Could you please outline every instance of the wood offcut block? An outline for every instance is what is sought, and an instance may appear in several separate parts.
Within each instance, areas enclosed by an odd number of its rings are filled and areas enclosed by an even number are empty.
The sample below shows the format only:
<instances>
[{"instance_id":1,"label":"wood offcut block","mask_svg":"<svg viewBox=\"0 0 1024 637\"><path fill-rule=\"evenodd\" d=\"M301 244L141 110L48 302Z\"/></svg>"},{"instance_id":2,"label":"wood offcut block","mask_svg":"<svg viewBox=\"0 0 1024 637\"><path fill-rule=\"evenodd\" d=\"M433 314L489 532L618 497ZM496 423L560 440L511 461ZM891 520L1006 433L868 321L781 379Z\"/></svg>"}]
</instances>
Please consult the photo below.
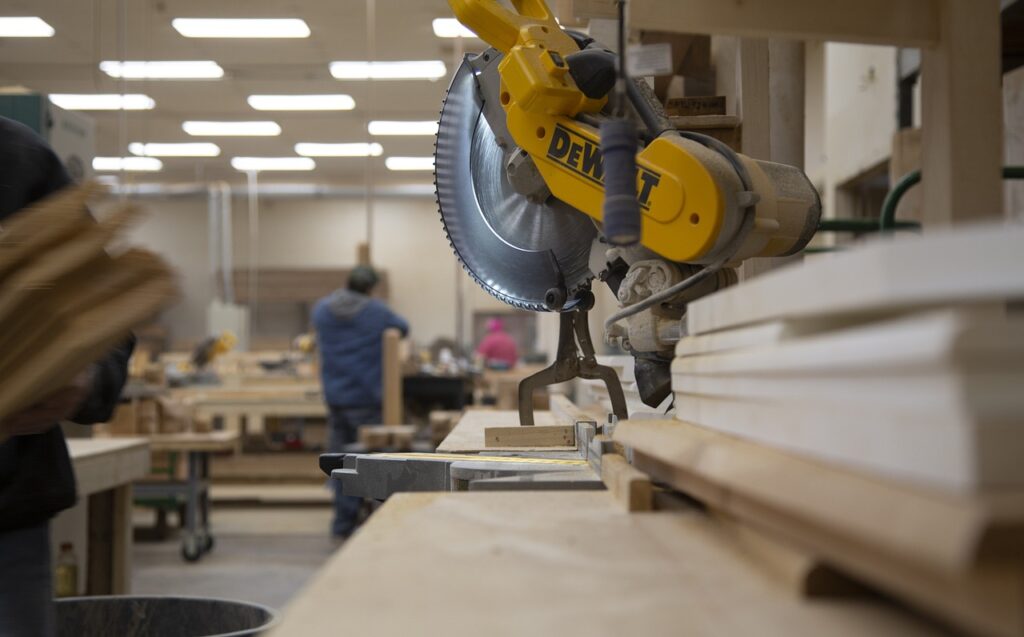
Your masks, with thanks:
<instances>
[{"instance_id":1,"label":"wood offcut block","mask_svg":"<svg viewBox=\"0 0 1024 637\"><path fill-rule=\"evenodd\" d=\"M414 425L367 425L359 427L358 434L358 441L370 450L391 449L410 449L417 429Z\"/></svg>"},{"instance_id":2,"label":"wood offcut block","mask_svg":"<svg viewBox=\"0 0 1024 637\"><path fill-rule=\"evenodd\" d=\"M647 475L629 464L623 456L616 454L604 454L601 458L601 478L610 493L629 512L649 511L653 510L653 491L652 484Z\"/></svg>"},{"instance_id":3,"label":"wood offcut block","mask_svg":"<svg viewBox=\"0 0 1024 637\"><path fill-rule=\"evenodd\" d=\"M575 426L514 426L510 427L491 427L485 428L485 446L489 448L506 447L561 447L574 446L576 442Z\"/></svg>"}]
</instances>

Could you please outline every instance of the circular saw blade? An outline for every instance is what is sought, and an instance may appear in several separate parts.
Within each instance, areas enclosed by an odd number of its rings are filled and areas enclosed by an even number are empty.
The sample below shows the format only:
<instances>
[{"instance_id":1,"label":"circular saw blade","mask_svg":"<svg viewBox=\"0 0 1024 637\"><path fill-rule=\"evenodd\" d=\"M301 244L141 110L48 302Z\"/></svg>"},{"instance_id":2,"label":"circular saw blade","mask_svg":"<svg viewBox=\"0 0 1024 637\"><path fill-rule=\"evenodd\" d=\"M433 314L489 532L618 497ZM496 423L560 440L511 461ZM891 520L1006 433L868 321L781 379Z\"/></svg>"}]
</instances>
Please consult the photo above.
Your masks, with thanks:
<instances>
[{"instance_id":1,"label":"circular saw blade","mask_svg":"<svg viewBox=\"0 0 1024 637\"><path fill-rule=\"evenodd\" d=\"M551 196L543 203L533 203L513 189L505 173L506 156L484 114L487 91L480 83L478 74L494 74L483 78L497 86L497 66L502 54L492 49L471 60L467 58L456 72L442 107L435 149L435 183L441 220L455 254L471 277L492 295L513 306L536 311L547 311L544 301L548 289L563 287L569 300L564 310L575 304L574 294L588 285L593 276L588 265L590 248L598 232L589 217ZM512 140L503 129L504 139Z\"/></svg>"}]
</instances>

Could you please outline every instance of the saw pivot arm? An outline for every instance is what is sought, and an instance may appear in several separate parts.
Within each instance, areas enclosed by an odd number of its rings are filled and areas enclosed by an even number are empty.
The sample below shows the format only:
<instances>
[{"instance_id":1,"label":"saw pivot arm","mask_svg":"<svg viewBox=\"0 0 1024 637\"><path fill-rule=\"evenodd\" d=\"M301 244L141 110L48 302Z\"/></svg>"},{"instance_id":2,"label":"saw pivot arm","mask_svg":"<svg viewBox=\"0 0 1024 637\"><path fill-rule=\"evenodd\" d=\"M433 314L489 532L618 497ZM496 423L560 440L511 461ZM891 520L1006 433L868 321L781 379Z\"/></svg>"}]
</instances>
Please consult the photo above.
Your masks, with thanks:
<instances>
[{"instance_id":1,"label":"saw pivot arm","mask_svg":"<svg viewBox=\"0 0 1024 637\"><path fill-rule=\"evenodd\" d=\"M578 378L602 380L608 390L613 412L619 420L627 420L628 414L624 395L620 381L614 369L597 362L589 330L588 313L593 304L593 294L587 291L584 298L574 310L560 313L560 329L556 360L548 367L522 380L519 386L518 401L520 426L534 426L533 393L536 389Z\"/></svg>"}]
</instances>

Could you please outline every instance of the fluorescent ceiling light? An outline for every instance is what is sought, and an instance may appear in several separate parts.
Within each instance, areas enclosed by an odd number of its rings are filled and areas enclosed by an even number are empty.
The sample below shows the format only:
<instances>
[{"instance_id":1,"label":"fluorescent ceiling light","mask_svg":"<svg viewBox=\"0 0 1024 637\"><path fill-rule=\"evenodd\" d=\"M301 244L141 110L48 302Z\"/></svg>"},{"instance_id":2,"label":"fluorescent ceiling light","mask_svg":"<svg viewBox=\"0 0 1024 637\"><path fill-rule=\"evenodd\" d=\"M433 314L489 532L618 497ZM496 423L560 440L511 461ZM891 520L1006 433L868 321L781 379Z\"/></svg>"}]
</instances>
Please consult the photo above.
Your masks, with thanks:
<instances>
[{"instance_id":1,"label":"fluorescent ceiling light","mask_svg":"<svg viewBox=\"0 0 1024 637\"><path fill-rule=\"evenodd\" d=\"M294 148L297 154L309 157L354 157L381 156L383 147L377 143L297 143Z\"/></svg>"},{"instance_id":2,"label":"fluorescent ceiling light","mask_svg":"<svg viewBox=\"0 0 1024 637\"><path fill-rule=\"evenodd\" d=\"M101 61L98 68L112 78L137 79L215 79L223 77L225 71L216 62L207 60L203 61Z\"/></svg>"},{"instance_id":3,"label":"fluorescent ceiling light","mask_svg":"<svg viewBox=\"0 0 1024 637\"><path fill-rule=\"evenodd\" d=\"M92 165L94 170L99 171L127 171L152 172L161 170L162 166L162 162L158 159L151 157L94 157Z\"/></svg>"},{"instance_id":4,"label":"fluorescent ceiling light","mask_svg":"<svg viewBox=\"0 0 1024 637\"><path fill-rule=\"evenodd\" d=\"M47 23L39 17L0 17L0 37L53 37L56 31Z\"/></svg>"},{"instance_id":5,"label":"fluorescent ceiling light","mask_svg":"<svg viewBox=\"0 0 1024 637\"><path fill-rule=\"evenodd\" d=\"M349 110L355 108L355 101L351 96L343 94L318 94L316 95L252 95L248 97L248 103L253 109L263 111Z\"/></svg>"},{"instance_id":6,"label":"fluorescent ceiling light","mask_svg":"<svg viewBox=\"0 0 1024 637\"><path fill-rule=\"evenodd\" d=\"M275 121L186 121L181 125L185 133L195 136L275 136L281 134L281 128Z\"/></svg>"},{"instance_id":7,"label":"fluorescent ceiling light","mask_svg":"<svg viewBox=\"0 0 1024 637\"><path fill-rule=\"evenodd\" d=\"M313 159L306 157L236 157L231 160L232 167L240 171L306 171L313 170L316 165Z\"/></svg>"},{"instance_id":8,"label":"fluorescent ceiling light","mask_svg":"<svg viewBox=\"0 0 1024 637\"><path fill-rule=\"evenodd\" d=\"M153 157L215 157L220 155L220 149L216 144L207 142L183 143L140 143L136 142L128 144L129 152L135 155Z\"/></svg>"},{"instance_id":9,"label":"fluorescent ceiling light","mask_svg":"<svg viewBox=\"0 0 1024 637\"><path fill-rule=\"evenodd\" d=\"M49 98L52 103L61 108L72 110L149 110L155 108L155 101L149 96L142 94L50 94Z\"/></svg>"},{"instance_id":10,"label":"fluorescent ceiling light","mask_svg":"<svg viewBox=\"0 0 1024 637\"><path fill-rule=\"evenodd\" d=\"M234 19L179 18L174 18L171 24L182 36L196 38L306 38L310 36L310 29L304 20L295 18L275 19L253 18Z\"/></svg>"},{"instance_id":11,"label":"fluorescent ceiling light","mask_svg":"<svg viewBox=\"0 0 1024 637\"><path fill-rule=\"evenodd\" d=\"M433 32L437 37L446 38L466 37L471 38L479 37L472 31L463 25L455 18L437 18L432 21Z\"/></svg>"},{"instance_id":12,"label":"fluorescent ceiling light","mask_svg":"<svg viewBox=\"0 0 1024 637\"><path fill-rule=\"evenodd\" d=\"M386 158L385 163L386 167L390 170L397 171L425 171L434 169L434 156L420 157L409 157L395 156Z\"/></svg>"},{"instance_id":13,"label":"fluorescent ceiling light","mask_svg":"<svg viewBox=\"0 0 1024 637\"><path fill-rule=\"evenodd\" d=\"M330 63L330 72L334 78L355 80L370 79L437 79L445 76L447 72L444 62L437 60L420 60L418 61L391 61L387 62L349 61L336 61Z\"/></svg>"},{"instance_id":14,"label":"fluorescent ceiling light","mask_svg":"<svg viewBox=\"0 0 1024 637\"><path fill-rule=\"evenodd\" d=\"M436 135L438 130L438 122L433 120L421 121L391 121L375 120L368 123L368 130L371 135Z\"/></svg>"}]
</instances>

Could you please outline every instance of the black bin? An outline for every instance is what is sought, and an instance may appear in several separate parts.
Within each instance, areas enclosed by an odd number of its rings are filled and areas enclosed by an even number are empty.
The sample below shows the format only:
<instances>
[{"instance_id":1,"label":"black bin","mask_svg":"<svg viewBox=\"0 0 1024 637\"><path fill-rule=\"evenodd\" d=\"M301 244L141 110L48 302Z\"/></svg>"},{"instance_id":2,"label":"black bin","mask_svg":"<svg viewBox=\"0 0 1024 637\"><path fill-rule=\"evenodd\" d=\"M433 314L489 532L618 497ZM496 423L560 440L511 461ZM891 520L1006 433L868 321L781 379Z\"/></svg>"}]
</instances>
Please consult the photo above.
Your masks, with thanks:
<instances>
[{"instance_id":1,"label":"black bin","mask_svg":"<svg viewBox=\"0 0 1024 637\"><path fill-rule=\"evenodd\" d=\"M115 635L157 637L238 637L259 635L274 623L275 617L271 609L257 604L220 599L172 596L98 596L60 599L56 601L56 624L58 637L94 637Z\"/></svg>"}]
</instances>

